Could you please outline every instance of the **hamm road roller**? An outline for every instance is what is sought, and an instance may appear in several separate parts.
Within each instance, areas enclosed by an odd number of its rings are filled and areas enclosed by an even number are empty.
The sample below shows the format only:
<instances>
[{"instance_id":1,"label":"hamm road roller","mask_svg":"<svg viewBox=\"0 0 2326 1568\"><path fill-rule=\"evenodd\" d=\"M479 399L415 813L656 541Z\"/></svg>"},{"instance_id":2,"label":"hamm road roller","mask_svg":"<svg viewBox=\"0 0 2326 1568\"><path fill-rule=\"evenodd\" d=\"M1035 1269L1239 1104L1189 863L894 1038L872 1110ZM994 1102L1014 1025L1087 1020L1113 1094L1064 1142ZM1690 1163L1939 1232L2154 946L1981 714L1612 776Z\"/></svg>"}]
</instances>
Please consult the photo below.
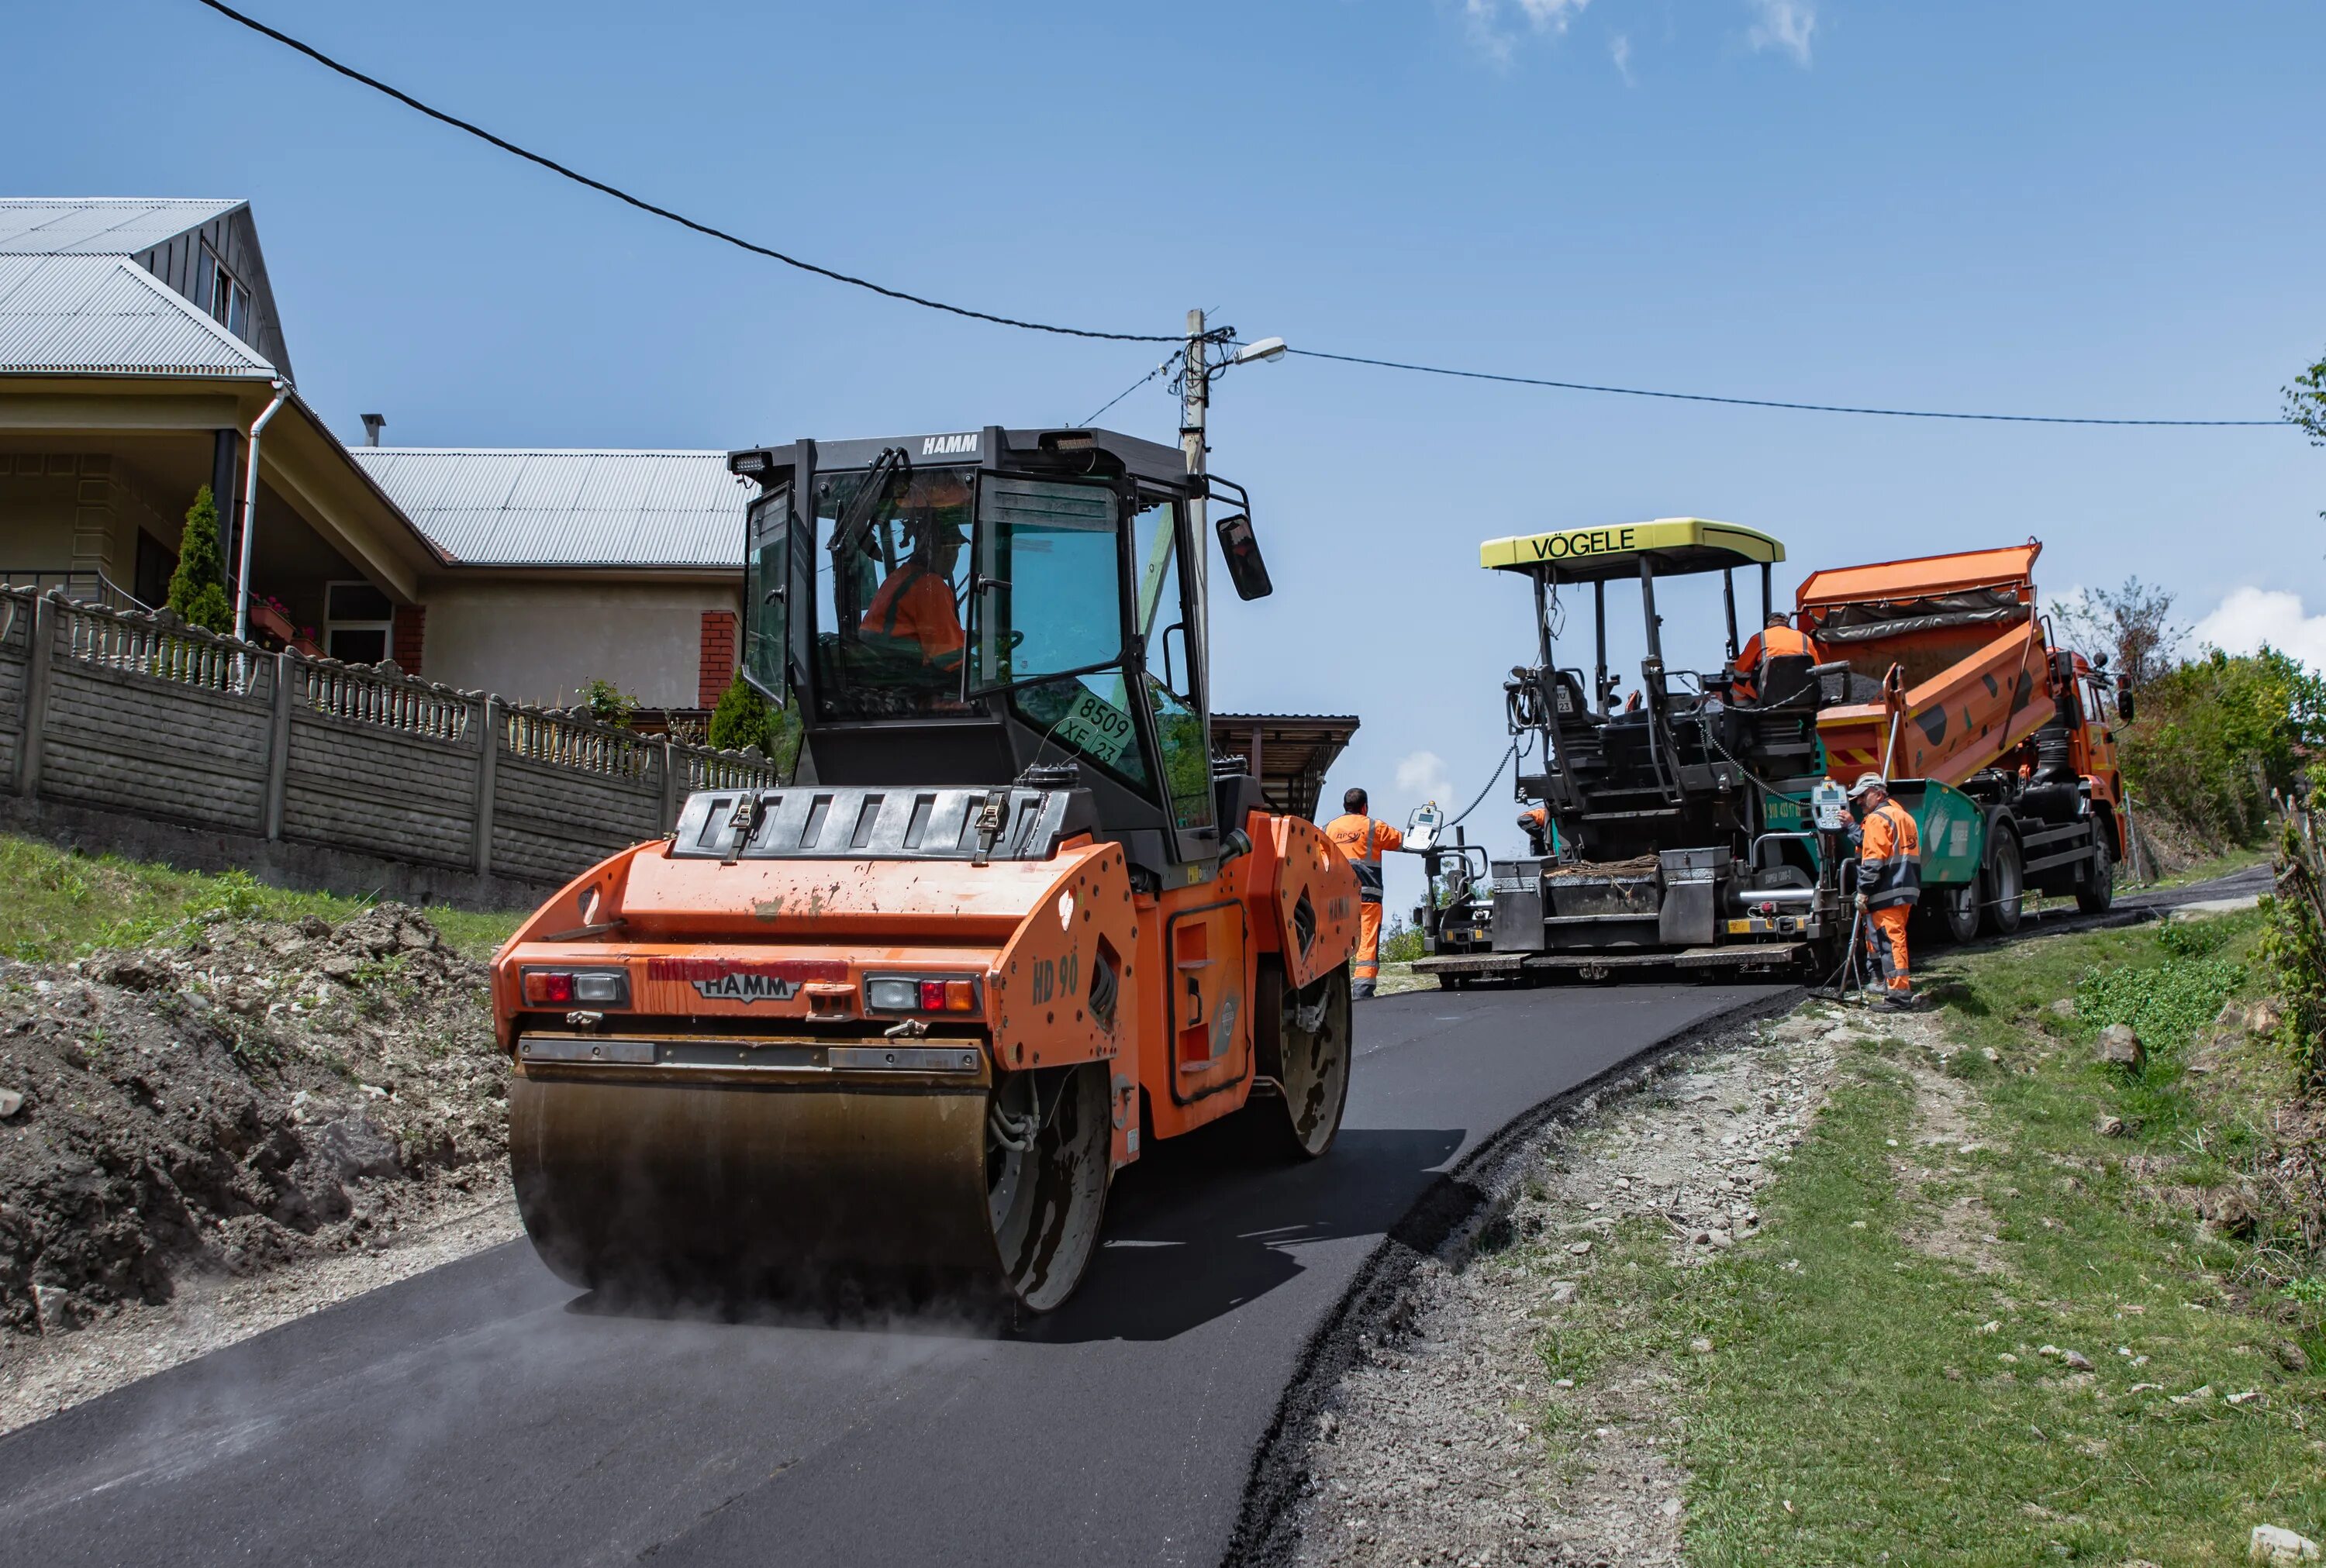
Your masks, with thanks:
<instances>
[{"instance_id":1,"label":"hamm road roller","mask_svg":"<svg viewBox=\"0 0 2326 1568\"><path fill-rule=\"evenodd\" d=\"M984 431L737 450L729 467L758 489L746 508L744 674L805 727L793 784L693 793L668 837L616 854L561 889L498 952L492 973L498 1036L513 1058L510 1154L522 1217L539 1254L562 1278L589 1287L641 1275L840 1300L966 1294L1042 1312L1068 1296L1094 1248L1111 1177L1146 1146L1233 1115L1251 1118L1294 1159L1322 1155L1338 1130L1353 1053L1347 963L1358 927L1354 873L1311 822L1263 810L1258 780L1210 747L1205 533L1217 532L1228 580L1247 600L1270 591L1247 506L1203 531L1197 503L1226 481L1188 474L1179 450L1100 430Z\"/></svg>"}]
</instances>

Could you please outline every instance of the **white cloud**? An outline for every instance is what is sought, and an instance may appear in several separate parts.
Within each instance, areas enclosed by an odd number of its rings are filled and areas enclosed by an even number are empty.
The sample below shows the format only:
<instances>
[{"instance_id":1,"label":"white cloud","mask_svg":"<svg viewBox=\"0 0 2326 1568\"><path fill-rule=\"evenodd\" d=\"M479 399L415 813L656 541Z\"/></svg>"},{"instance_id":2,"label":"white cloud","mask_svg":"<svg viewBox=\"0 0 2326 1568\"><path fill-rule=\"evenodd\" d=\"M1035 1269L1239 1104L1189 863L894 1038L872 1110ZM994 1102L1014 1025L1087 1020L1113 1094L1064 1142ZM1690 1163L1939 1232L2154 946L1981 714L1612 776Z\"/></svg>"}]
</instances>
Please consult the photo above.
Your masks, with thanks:
<instances>
[{"instance_id":1,"label":"white cloud","mask_svg":"<svg viewBox=\"0 0 2326 1568\"><path fill-rule=\"evenodd\" d=\"M1633 84L1633 78L1629 67L1631 47L1627 35L1617 33L1611 37L1609 46L1610 55L1618 72L1628 86Z\"/></svg>"},{"instance_id":2,"label":"white cloud","mask_svg":"<svg viewBox=\"0 0 2326 1568\"><path fill-rule=\"evenodd\" d=\"M1435 800L1442 805L1450 803L1453 786L1444 759L1431 750L1419 750L1409 754L1397 763L1394 776L1396 788L1400 796L1419 802Z\"/></svg>"},{"instance_id":3,"label":"white cloud","mask_svg":"<svg viewBox=\"0 0 2326 1568\"><path fill-rule=\"evenodd\" d=\"M1503 24L1504 0L1464 0L1464 12L1473 43L1497 64L1508 63L1517 41L1514 32ZM1514 0L1519 12L1536 32L1557 36L1567 32L1574 18L1581 14L1590 0Z\"/></svg>"},{"instance_id":4,"label":"white cloud","mask_svg":"<svg viewBox=\"0 0 2326 1568\"><path fill-rule=\"evenodd\" d=\"M2236 655L2253 653L2264 643L2299 660L2314 670L2326 671L2326 613L2306 615L2301 597L2289 591L2242 587L2231 591L2216 609L2199 621L2193 629L2193 640Z\"/></svg>"},{"instance_id":5,"label":"white cloud","mask_svg":"<svg viewBox=\"0 0 2326 1568\"><path fill-rule=\"evenodd\" d=\"M1811 41L1816 24L1814 0L1749 0L1758 18L1746 35L1749 45L1755 51L1778 50L1789 54L1803 68L1810 66L1811 59Z\"/></svg>"}]
</instances>

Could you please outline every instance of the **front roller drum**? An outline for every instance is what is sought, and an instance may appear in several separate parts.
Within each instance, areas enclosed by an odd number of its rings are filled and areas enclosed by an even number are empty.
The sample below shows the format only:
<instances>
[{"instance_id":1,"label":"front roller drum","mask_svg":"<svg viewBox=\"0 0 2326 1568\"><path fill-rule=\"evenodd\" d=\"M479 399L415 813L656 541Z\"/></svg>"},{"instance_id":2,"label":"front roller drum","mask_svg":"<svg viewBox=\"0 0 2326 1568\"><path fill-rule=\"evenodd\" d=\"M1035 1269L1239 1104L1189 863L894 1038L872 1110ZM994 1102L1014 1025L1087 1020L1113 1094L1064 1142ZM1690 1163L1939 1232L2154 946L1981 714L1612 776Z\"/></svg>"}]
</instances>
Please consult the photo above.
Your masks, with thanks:
<instances>
[{"instance_id":1,"label":"front roller drum","mask_svg":"<svg viewBox=\"0 0 2326 1568\"><path fill-rule=\"evenodd\" d=\"M966 1295L1047 1311L1066 1298L1094 1248L1108 1182L1109 1112L1103 1068L1087 1065L1014 1074L990 1089L908 1085L712 1086L524 1075L511 1082L511 1168L522 1217L538 1254L558 1276L577 1286L764 1294L830 1303Z\"/></svg>"}]
</instances>

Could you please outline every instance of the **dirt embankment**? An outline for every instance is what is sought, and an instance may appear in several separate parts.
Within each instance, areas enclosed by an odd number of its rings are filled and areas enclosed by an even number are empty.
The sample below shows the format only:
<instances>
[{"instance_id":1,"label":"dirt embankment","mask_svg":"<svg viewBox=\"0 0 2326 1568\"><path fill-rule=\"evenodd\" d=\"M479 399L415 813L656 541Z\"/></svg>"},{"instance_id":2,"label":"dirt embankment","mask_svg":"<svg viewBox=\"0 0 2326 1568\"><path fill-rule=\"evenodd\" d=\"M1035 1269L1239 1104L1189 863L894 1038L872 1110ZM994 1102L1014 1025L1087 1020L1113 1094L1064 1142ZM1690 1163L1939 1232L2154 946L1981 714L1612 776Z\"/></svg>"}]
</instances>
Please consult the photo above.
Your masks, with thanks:
<instances>
[{"instance_id":1,"label":"dirt embankment","mask_svg":"<svg viewBox=\"0 0 2326 1568\"><path fill-rule=\"evenodd\" d=\"M505 1179L507 1061L493 1046L483 965L452 951L417 910L385 903L335 927L312 915L296 923L221 920L185 945L107 951L68 966L0 961L0 1333L57 1333L132 1308L168 1302L190 1277L248 1276L288 1263L376 1246Z\"/></svg>"}]
</instances>

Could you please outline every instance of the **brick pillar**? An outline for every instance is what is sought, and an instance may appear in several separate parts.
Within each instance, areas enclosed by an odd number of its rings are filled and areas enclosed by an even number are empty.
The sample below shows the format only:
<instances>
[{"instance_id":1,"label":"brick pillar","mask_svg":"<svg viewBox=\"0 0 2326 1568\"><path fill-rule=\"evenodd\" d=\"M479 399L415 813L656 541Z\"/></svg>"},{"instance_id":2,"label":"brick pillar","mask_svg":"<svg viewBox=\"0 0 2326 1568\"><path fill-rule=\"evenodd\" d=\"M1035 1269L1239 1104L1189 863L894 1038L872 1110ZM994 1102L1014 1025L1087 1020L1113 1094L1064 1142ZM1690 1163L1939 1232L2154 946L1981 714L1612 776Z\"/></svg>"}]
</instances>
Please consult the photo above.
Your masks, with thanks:
<instances>
[{"instance_id":1,"label":"brick pillar","mask_svg":"<svg viewBox=\"0 0 2326 1568\"><path fill-rule=\"evenodd\" d=\"M415 676L423 674L425 608L424 605L399 605L393 608L391 658L405 673Z\"/></svg>"},{"instance_id":2,"label":"brick pillar","mask_svg":"<svg viewBox=\"0 0 2326 1568\"><path fill-rule=\"evenodd\" d=\"M705 611L701 617L698 693L698 707L706 710L714 708L731 679L736 667L738 617L731 611Z\"/></svg>"}]
</instances>

